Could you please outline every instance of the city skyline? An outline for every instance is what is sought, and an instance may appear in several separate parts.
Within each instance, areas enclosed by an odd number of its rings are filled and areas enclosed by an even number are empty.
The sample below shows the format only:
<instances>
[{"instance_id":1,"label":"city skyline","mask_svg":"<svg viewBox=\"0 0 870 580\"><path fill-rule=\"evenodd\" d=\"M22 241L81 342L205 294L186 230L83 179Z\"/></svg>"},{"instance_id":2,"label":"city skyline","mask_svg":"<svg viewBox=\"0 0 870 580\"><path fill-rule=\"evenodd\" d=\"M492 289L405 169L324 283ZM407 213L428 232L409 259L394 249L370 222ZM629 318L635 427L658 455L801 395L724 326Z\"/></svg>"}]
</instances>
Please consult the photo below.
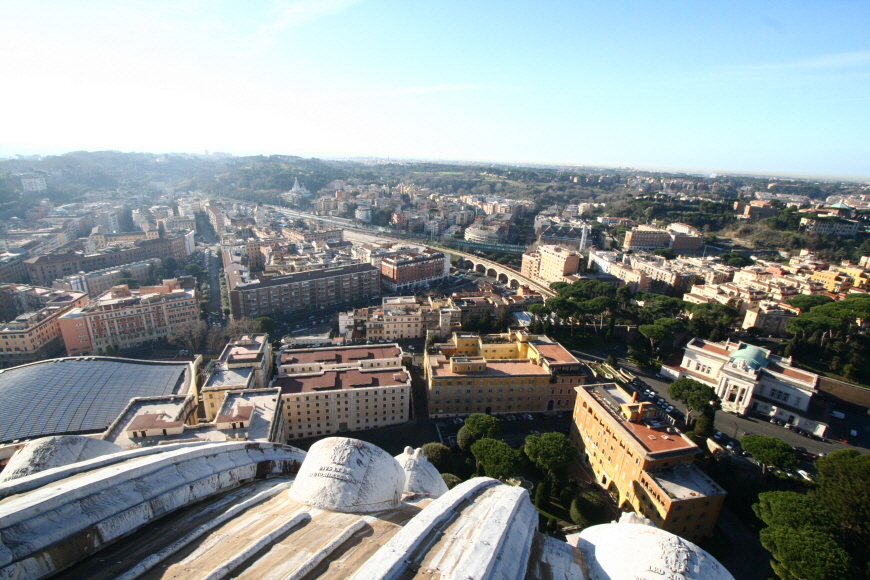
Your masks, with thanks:
<instances>
[{"instance_id":1,"label":"city skyline","mask_svg":"<svg viewBox=\"0 0 870 580\"><path fill-rule=\"evenodd\" d=\"M4 78L16 80L0 101L10 113L0 155L57 154L75 150L176 151L225 151L235 154L293 154L302 156L456 160L608 167L628 166L650 170L857 179L869 178L867 104L870 91L870 50L864 34L870 9L862 4L817 5L809 3L711 7L683 3L653 7L634 2L603 6L553 1L530 7L509 1L494 8L451 2L395 5L376 0L290 1L259 8L232 2L191 2L112 5L95 2L33 6L19 2L5 7L0 44L12 57L0 65Z\"/></svg>"}]
</instances>

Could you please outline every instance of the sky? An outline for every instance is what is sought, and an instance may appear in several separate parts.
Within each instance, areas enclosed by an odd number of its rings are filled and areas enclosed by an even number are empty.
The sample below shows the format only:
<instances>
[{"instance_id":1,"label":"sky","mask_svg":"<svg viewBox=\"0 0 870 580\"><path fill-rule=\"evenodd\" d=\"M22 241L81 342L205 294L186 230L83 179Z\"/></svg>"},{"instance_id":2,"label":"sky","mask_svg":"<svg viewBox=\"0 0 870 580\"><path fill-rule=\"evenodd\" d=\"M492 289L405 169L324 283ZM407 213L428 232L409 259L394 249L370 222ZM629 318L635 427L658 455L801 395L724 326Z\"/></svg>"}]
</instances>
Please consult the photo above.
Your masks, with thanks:
<instances>
[{"instance_id":1,"label":"sky","mask_svg":"<svg viewBox=\"0 0 870 580\"><path fill-rule=\"evenodd\" d=\"M422 0L171 0L75 0L1 0L0 5L0 111L0 156L90 150L293 155L327 157L351 156L537 163L870 179L870 3L865 1L763 2L504 0L493 2Z\"/></svg>"}]
</instances>

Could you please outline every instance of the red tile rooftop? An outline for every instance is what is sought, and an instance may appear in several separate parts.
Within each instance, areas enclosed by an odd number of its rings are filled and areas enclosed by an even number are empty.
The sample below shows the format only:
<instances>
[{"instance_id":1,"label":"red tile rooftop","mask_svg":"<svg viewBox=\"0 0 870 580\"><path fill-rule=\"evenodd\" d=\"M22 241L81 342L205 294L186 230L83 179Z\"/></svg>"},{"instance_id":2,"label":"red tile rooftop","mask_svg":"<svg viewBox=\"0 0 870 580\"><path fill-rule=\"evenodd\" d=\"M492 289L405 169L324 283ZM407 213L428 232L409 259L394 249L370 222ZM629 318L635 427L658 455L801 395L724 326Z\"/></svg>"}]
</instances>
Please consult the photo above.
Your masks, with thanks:
<instances>
[{"instance_id":1,"label":"red tile rooftop","mask_svg":"<svg viewBox=\"0 0 870 580\"><path fill-rule=\"evenodd\" d=\"M696 338L690 344L722 356L730 356L731 352L729 349L723 348L719 346Z\"/></svg>"},{"instance_id":2,"label":"red tile rooftop","mask_svg":"<svg viewBox=\"0 0 870 580\"><path fill-rule=\"evenodd\" d=\"M351 347L291 350L284 351L280 356L279 364L283 365L296 364L310 364L322 362L332 364L350 363L360 360L370 360L394 358L401 355L401 349L392 343L380 346L366 345Z\"/></svg>"},{"instance_id":3,"label":"red tile rooftop","mask_svg":"<svg viewBox=\"0 0 870 580\"><path fill-rule=\"evenodd\" d=\"M575 364L579 362L570 352L561 345L557 344L540 341L535 341L531 343L540 352L543 357L551 363L562 363Z\"/></svg>"},{"instance_id":4,"label":"red tile rooftop","mask_svg":"<svg viewBox=\"0 0 870 580\"><path fill-rule=\"evenodd\" d=\"M163 414L153 413L146 413L137 416L130 422L126 429L128 431L171 428L181 426L183 422L179 421L168 421L163 419Z\"/></svg>"},{"instance_id":5,"label":"red tile rooftop","mask_svg":"<svg viewBox=\"0 0 870 580\"><path fill-rule=\"evenodd\" d=\"M514 375L521 376L525 376L534 375L548 378L551 374L540 366L528 361L510 362L498 360L488 360L486 371L463 373L456 373L451 370L450 365L448 361L438 362L431 367L431 374L436 379L469 376L475 376L498 377Z\"/></svg>"},{"instance_id":6,"label":"red tile rooftop","mask_svg":"<svg viewBox=\"0 0 870 580\"><path fill-rule=\"evenodd\" d=\"M275 378L271 386L281 388L282 394L287 394L333 390L347 390L357 388L388 387L393 386L405 386L409 379L407 372L402 369L363 371L356 369L346 369L348 370L326 371L322 374L307 376L280 376Z\"/></svg>"},{"instance_id":7,"label":"red tile rooftop","mask_svg":"<svg viewBox=\"0 0 870 580\"><path fill-rule=\"evenodd\" d=\"M816 375L801 372L791 368L782 366L776 363L770 363L767 368L773 372L779 373L791 378L812 384L815 381Z\"/></svg>"}]
</instances>

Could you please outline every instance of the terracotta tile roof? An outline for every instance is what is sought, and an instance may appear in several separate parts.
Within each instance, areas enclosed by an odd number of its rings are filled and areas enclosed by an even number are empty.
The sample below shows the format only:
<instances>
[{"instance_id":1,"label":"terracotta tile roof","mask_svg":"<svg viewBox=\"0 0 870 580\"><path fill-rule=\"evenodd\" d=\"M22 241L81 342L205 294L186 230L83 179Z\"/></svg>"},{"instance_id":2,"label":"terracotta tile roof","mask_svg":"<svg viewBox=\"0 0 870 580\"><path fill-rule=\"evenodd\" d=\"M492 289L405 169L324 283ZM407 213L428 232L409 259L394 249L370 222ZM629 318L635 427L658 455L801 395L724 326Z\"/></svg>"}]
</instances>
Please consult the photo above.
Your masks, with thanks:
<instances>
[{"instance_id":1,"label":"terracotta tile roof","mask_svg":"<svg viewBox=\"0 0 870 580\"><path fill-rule=\"evenodd\" d=\"M393 344L386 344L381 346L368 345L356 347L350 347L321 349L287 350L281 353L279 364L285 365L290 364L309 364L321 362L331 364L351 363L360 360L372 360L398 357L401 352L400 348Z\"/></svg>"},{"instance_id":2,"label":"terracotta tile roof","mask_svg":"<svg viewBox=\"0 0 870 580\"><path fill-rule=\"evenodd\" d=\"M449 362L445 361L432 366L431 372L434 377L439 378L461 377L465 376L472 377L484 376L489 377L514 375L521 376L535 375L536 376L545 376L549 377L551 374L541 367L529 361L510 361L488 360L486 371L471 373L455 373L451 370Z\"/></svg>"},{"instance_id":3,"label":"terracotta tile roof","mask_svg":"<svg viewBox=\"0 0 870 580\"><path fill-rule=\"evenodd\" d=\"M798 371L792 368L782 366L776 363L770 363L767 368L769 370L797 380L812 384L815 380L815 375Z\"/></svg>"},{"instance_id":4,"label":"terracotta tile roof","mask_svg":"<svg viewBox=\"0 0 870 580\"><path fill-rule=\"evenodd\" d=\"M280 376L275 378L271 386L281 388L282 394L336 390L360 388L400 386L404 386L410 378L404 369L392 369L368 371L361 371L357 369L346 369L348 370L327 371L321 374L305 376Z\"/></svg>"}]
</instances>

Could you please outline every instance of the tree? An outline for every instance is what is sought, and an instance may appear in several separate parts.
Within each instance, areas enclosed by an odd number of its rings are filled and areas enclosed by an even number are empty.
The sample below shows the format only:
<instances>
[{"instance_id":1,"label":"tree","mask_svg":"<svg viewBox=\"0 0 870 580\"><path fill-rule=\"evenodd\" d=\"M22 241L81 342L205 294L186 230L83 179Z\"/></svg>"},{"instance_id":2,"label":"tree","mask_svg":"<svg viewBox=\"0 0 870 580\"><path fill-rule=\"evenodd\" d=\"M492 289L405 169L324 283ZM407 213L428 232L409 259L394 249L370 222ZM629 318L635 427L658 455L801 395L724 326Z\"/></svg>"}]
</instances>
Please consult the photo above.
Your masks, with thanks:
<instances>
[{"instance_id":1,"label":"tree","mask_svg":"<svg viewBox=\"0 0 870 580\"><path fill-rule=\"evenodd\" d=\"M539 467L550 474L565 467L577 457L577 450L567 437L563 433L555 432L549 432L541 435L530 435L526 437L524 448L527 456Z\"/></svg>"},{"instance_id":2,"label":"tree","mask_svg":"<svg viewBox=\"0 0 870 580\"><path fill-rule=\"evenodd\" d=\"M675 381L669 386L668 393L671 397L679 400L685 404L689 415L694 411L714 412L721 407L720 401L713 388L692 379L682 378Z\"/></svg>"},{"instance_id":3,"label":"tree","mask_svg":"<svg viewBox=\"0 0 870 580\"><path fill-rule=\"evenodd\" d=\"M504 478L514 474L520 461L519 453L503 442L498 440L487 438L483 438L471 445L471 451L475 458L479 466L483 467L485 473L488 477L499 478Z\"/></svg>"},{"instance_id":4,"label":"tree","mask_svg":"<svg viewBox=\"0 0 870 580\"><path fill-rule=\"evenodd\" d=\"M196 264L187 264L184 268L185 273L192 276L198 278L202 276L203 272L202 268Z\"/></svg>"},{"instance_id":5,"label":"tree","mask_svg":"<svg viewBox=\"0 0 870 580\"><path fill-rule=\"evenodd\" d=\"M441 476L443 480L449 489L451 489L463 481L457 476L451 473L442 473Z\"/></svg>"},{"instance_id":6,"label":"tree","mask_svg":"<svg viewBox=\"0 0 870 580\"><path fill-rule=\"evenodd\" d=\"M800 493L789 491L774 491L758 494L759 503L753 505L752 508L757 517L763 521L767 526L782 526L787 528L810 527L824 531L833 532L837 529L833 516L820 503L808 496Z\"/></svg>"},{"instance_id":7,"label":"tree","mask_svg":"<svg viewBox=\"0 0 870 580\"><path fill-rule=\"evenodd\" d=\"M655 351L655 343L666 340L669 338L673 339L673 335L665 328L661 326L651 324L649 325L642 325L638 327L639 333L650 340L650 351L653 355Z\"/></svg>"},{"instance_id":8,"label":"tree","mask_svg":"<svg viewBox=\"0 0 870 580\"><path fill-rule=\"evenodd\" d=\"M464 426L479 439L486 438L498 438L501 433L501 423L497 418L490 415L482 414L472 414L464 420Z\"/></svg>"},{"instance_id":9,"label":"tree","mask_svg":"<svg viewBox=\"0 0 870 580\"><path fill-rule=\"evenodd\" d=\"M272 318L268 317L259 317L252 320L253 327L256 333L265 333L271 335L275 333L277 329L275 324Z\"/></svg>"},{"instance_id":10,"label":"tree","mask_svg":"<svg viewBox=\"0 0 870 580\"><path fill-rule=\"evenodd\" d=\"M835 451L815 461L815 466L817 471L818 487L813 493L814 498L831 513L838 527L844 530L851 546L868 546L870 542L870 480L870 456L861 454L852 448Z\"/></svg>"},{"instance_id":11,"label":"tree","mask_svg":"<svg viewBox=\"0 0 870 580\"><path fill-rule=\"evenodd\" d=\"M172 343L187 350L191 353L199 353L204 343L209 326L202 320L190 321L178 326L173 329Z\"/></svg>"},{"instance_id":12,"label":"tree","mask_svg":"<svg viewBox=\"0 0 870 580\"><path fill-rule=\"evenodd\" d=\"M480 438L476 436L474 432L467 428L464 424L459 430L456 437L457 446L464 452L470 452L472 444L479 440Z\"/></svg>"},{"instance_id":13,"label":"tree","mask_svg":"<svg viewBox=\"0 0 870 580\"><path fill-rule=\"evenodd\" d=\"M423 453L429 461L441 473L447 473L452 471L454 467L453 455L448 447L440 443L432 442L422 446Z\"/></svg>"},{"instance_id":14,"label":"tree","mask_svg":"<svg viewBox=\"0 0 870 580\"><path fill-rule=\"evenodd\" d=\"M549 482L547 478L544 478L538 485L536 490L534 504L536 509L543 510L549 505L549 497L550 493Z\"/></svg>"},{"instance_id":15,"label":"tree","mask_svg":"<svg viewBox=\"0 0 870 580\"><path fill-rule=\"evenodd\" d=\"M571 502L569 512L571 519L576 525L585 527L605 522L609 519L606 506L600 495L594 491L589 490L579 493Z\"/></svg>"},{"instance_id":16,"label":"tree","mask_svg":"<svg viewBox=\"0 0 870 580\"><path fill-rule=\"evenodd\" d=\"M701 414L696 421L694 427L694 434L696 438L704 439L709 438L713 431L713 420L706 414Z\"/></svg>"},{"instance_id":17,"label":"tree","mask_svg":"<svg viewBox=\"0 0 870 580\"><path fill-rule=\"evenodd\" d=\"M855 578L849 555L840 545L835 537L828 533L808 527L788 528L781 526L775 526L762 529L759 535L762 545L775 557L771 564L777 576L783 580L845 580Z\"/></svg>"},{"instance_id":18,"label":"tree","mask_svg":"<svg viewBox=\"0 0 870 580\"><path fill-rule=\"evenodd\" d=\"M131 289L135 289L139 288L139 282L137 279L128 277L129 278L121 278L116 281L114 285L127 285Z\"/></svg>"},{"instance_id":19,"label":"tree","mask_svg":"<svg viewBox=\"0 0 870 580\"><path fill-rule=\"evenodd\" d=\"M813 307L833 302L833 299L824 295L799 295L787 300L787 304L799 309L803 312L810 311Z\"/></svg>"},{"instance_id":20,"label":"tree","mask_svg":"<svg viewBox=\"0 0 870 580\"><path fill-rule=\"evenodd\" d=\"M163 261L162 265L165 270L170 274L168 275L174 276L175 271L178 269L178 262L175 258L170 256Z\"/></svg>"},{"instance_id":21,"label":"tree","mask_svg":"<svg viewBox=\"0 0 870 580\"><path fill-rule=\"evenodd\" d=\"M616 367L617 363L617 357L612 353L607 356L606 360L606 364L614 368Z\"/></svg>"},{"instance_id":22,"label":"tree","mask_svg":"<svg viewBox=\"0 0 870 580\"><path fill-rule=\"evenodd\" d=\"M762 468L765 473L768 467L774 467L782 469L791 469L797 467L800 463L798 456L792 447L784 441L775 437L753 434L742 436L740 440L742 448L762 464Z\"/></svg>"},{"instance_id":23,"label":"tree","mask_svg":"<svg viewBox=\"0 0 870 580\"><path fill-rule=\"evenodd\" d=\"M435 334L430 334L426 337L425 344L425 348L427 349L432 348L433 345L437 342L438 338Z\"/></svg>"}]
</instances>

